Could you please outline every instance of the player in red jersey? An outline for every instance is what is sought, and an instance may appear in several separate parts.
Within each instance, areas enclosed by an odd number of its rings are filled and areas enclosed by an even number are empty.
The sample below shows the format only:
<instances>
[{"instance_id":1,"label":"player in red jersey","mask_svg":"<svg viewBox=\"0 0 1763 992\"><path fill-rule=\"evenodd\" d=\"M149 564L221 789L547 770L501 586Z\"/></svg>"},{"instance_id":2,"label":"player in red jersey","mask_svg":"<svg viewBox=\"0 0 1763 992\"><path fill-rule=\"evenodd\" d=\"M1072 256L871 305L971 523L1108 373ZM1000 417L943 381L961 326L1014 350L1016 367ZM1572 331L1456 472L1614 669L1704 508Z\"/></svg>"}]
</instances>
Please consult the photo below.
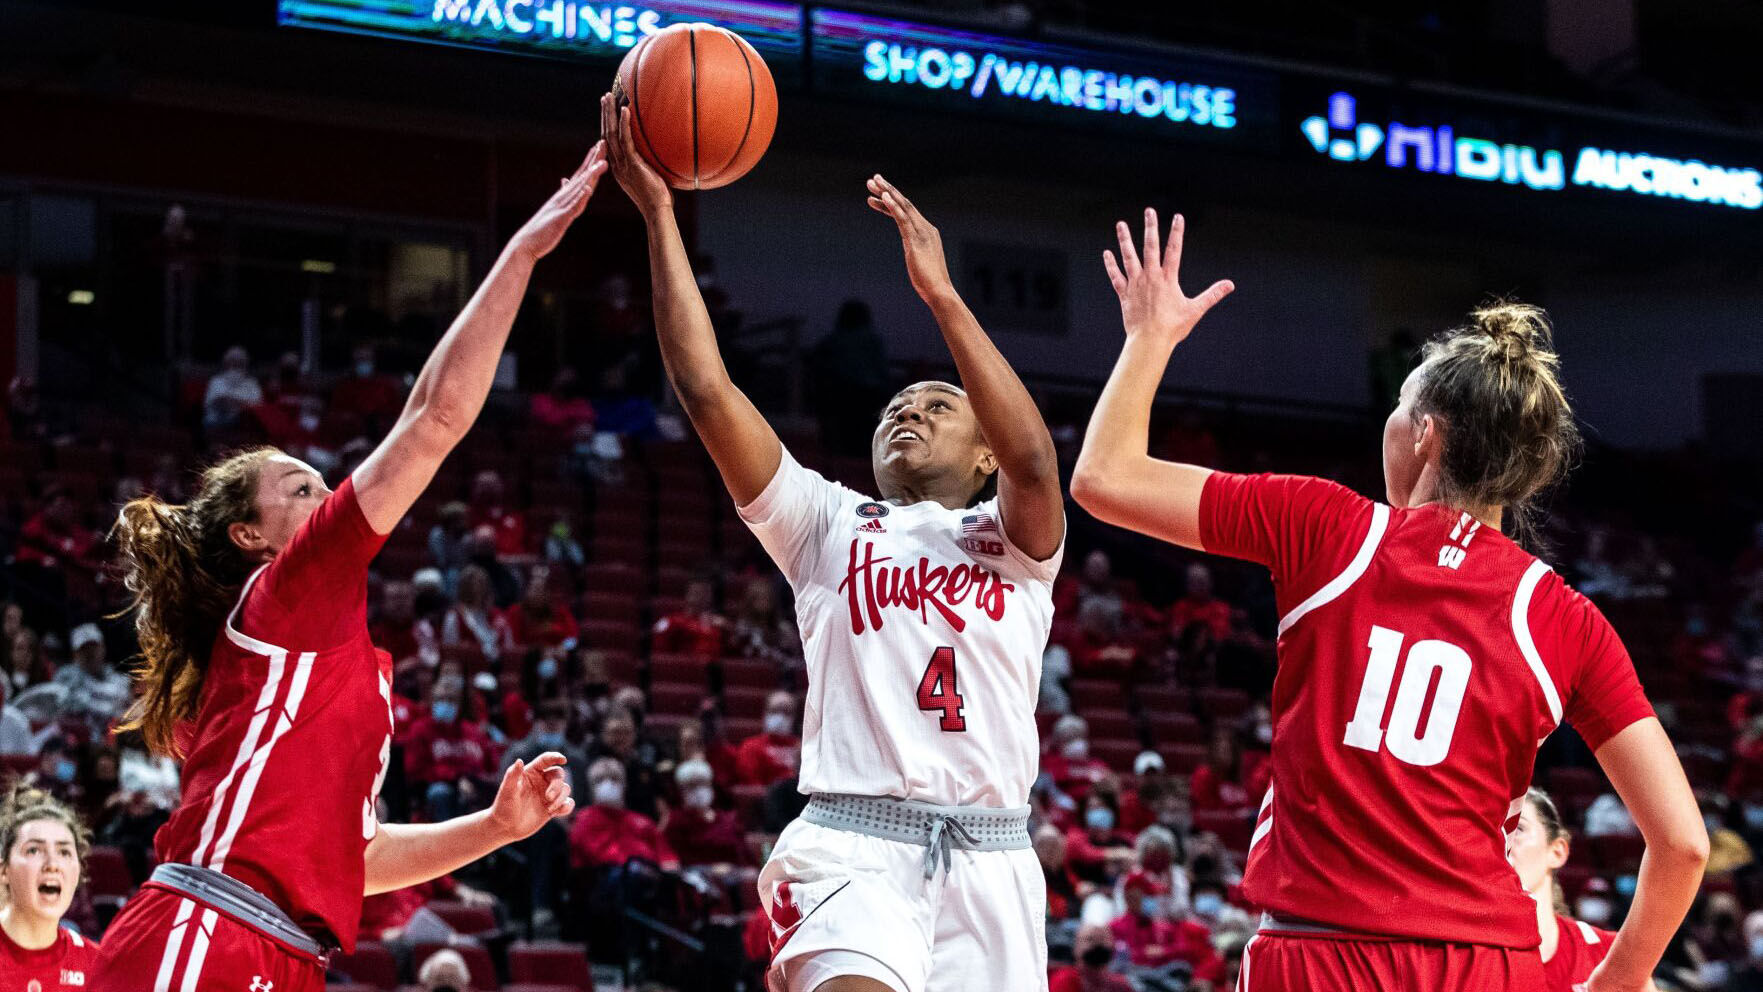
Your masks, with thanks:
<instances>
[{"instance_id":1,"label":"player in red jersey","mask_svg":"<svg viewBox=\"0 0 1763 992\"><path fill-rule=\"evenodd\" d=\"M1192 299L1177 284L1184 222L1177 216L1163 250L1154 212L1146 211L1142 262L1125 223L1118 226L1121 257L1106 253L1106 269L1121 301L1127 341L1093 417L1071 485L1076 501L1103 520L1192 548L1257 561L1272 570L1280 613L1270 790L1262 801L1246 864L1245 893L1268 914L1244 955L1242 988L1254 992L1294 989L1533 989L1542 985L1535 908L1505 857L1505 830L1522 808L1539 742L1564 720L1576 725L1649 842L1630 915L1587 987L1594 992L1642 989L1693 898L1707 854L1707 833L1672 746L1646 703L1626 651L1598 610L1499 530L1563 470L1577 440L1542 311L1512 304L1489 307L1429 345L1384 430L1385 505L1318 478L1225 473L1148 457L1148 425L1154 394L1174 348L1233 286L1221 281Z\"/></svg>"},{"instance_id":2,"label":"player in red jersey","mask_svg":"<svg viewBox=\"0 0 1763 992\"><path fill-rule=\"evenodd\" d=\"M512 238L485 281L425 364L390 435L333 493L313 469L273 448L240 453L208 469L192 502L176 507L145 497L124 507L117 530L143 654L139 702L129 717L156 751L183 756L182 802L155 839L161 866L106 932L93 986L121 992L303 992L322 988L325 956L331 948L353 949L364 895L400 889L453 871L574 808L561 756L553 751L510 767L490 808L438 824L379 825L374 804L386 770L392 731L390 658L369 640L365 614L368 563L475 419L486 398L533 265L556 246L606 170L598 144L572 177Z\"/></svg>"},{"instance_id":3,"label":"player in red jersey","mask_svg":"<svg viewBox=\"0 0 1763 992\"><path fill-rule=\"evenodd\" d=\"M1533 897L1541 939L1539 950L1544 966L1546 980L1541 992L1584 992L1593 971L1608 953L1615 934L1570 917L1555 873L1569 857L1571 838L1550 795L1534 787L1527 792L1522 810L1507 839L1507 855L1519 877L1521 886Z\"/></svg>"},{"instance_id":4,"label":"player in red jersey","mask_svg":"<svg viewBox=\"0 0 1763 992\"><path fill-rule=\"evenodd\" d=\"M89 848L89 833L73 811L46 792L15 782L0 808L0 879L6 899L0 907L0 992L85 992L98 943L61 924L82 879L82 864Z\"/></svg>"}]
</instances>

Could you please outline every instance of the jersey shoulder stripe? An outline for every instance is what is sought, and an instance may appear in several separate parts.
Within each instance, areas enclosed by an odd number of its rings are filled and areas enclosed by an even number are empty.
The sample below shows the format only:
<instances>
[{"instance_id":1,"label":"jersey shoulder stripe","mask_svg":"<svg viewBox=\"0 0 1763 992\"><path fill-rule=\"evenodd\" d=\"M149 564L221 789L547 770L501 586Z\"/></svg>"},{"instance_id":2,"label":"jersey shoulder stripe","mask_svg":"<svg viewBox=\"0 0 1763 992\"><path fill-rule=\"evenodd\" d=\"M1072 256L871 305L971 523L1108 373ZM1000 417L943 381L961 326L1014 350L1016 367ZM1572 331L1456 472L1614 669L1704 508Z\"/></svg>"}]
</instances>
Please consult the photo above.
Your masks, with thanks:
<instances>
[{"instance_id":1,"label":"jersey shoulder stripe","mask_svg":"<svg viewBox=\"0 0 1763 992\"><path fill-rule=\"evenodd\" d=\"M1302 617L1337 598L1348 590L1368 569L1388 527L1390 516L1390 506L1380 503L1374 503L1372 518L1365 538L1355 556L1343 570L1310 596L1295 607L1279 622L1277 633L1281 637Z\"/></svg>"},{"instance_id":2,"label":"jersey shoulder stripe","mask_svg":"<svg viewBox=\"0 0 1763 992\"><path fill-rule=\"evenodd\" d=\"M1536 648L1528 620L1529 608L1537 586L1545 574L1552 571L1546 563L1538 560L1532 562L1522 577L1513 601L1511 621L1514 635L1521 653L1541 688L1553 721L1558 726L1562 720L1563 708L1556 687Z\"/></svg>"}]
</instances>

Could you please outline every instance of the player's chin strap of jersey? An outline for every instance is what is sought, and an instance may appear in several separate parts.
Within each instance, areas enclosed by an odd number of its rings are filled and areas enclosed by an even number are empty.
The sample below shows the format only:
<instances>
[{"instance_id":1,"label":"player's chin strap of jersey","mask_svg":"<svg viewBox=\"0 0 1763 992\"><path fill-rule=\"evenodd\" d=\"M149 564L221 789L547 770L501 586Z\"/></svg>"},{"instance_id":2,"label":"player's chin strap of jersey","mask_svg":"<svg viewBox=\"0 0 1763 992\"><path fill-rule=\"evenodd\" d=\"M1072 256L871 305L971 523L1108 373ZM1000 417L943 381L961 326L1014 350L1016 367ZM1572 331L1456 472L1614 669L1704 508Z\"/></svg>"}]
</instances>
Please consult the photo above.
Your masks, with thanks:
<instances>
[{"instance_id":1,"label":"player's chin strap of jersey","mask_svg":"<svg viewBox=\"0 0 1763 992\"><path fill-rule=\"evenodd\" d=\"M925 846L924 878L933 879L939 859L946 875L952 863L952 851L956 848L973 851L1023 850L1032 847L1028 831L1029 807L1000 808L940 805L896 798L833 794L814 794L800 817L809 823L904 843Z\"/></svg>"}]
</instances>

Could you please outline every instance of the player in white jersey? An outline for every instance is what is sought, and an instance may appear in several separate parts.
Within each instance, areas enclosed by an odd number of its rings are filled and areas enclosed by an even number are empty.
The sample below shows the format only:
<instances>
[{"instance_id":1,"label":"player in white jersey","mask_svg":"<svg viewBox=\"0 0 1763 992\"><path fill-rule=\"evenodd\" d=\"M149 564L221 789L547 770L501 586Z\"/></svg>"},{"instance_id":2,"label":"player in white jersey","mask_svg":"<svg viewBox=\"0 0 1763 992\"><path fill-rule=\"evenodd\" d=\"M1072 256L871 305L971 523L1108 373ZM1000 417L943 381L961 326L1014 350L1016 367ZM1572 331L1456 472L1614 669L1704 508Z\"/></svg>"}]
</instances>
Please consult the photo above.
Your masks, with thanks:
<instances>
[{"instance_id":1,"label":"player in white jersey","mask_svg":"<svg viewBox=\"0 0 1763 992\"><path fill-rule=\"evenodd\" d=\"M891 399L873 435L872 456L879 499L846 489L799 465L727 375L671 209L671 193L629 145L629 121L607 100L602 107L613 173L646 217L660 348L671 381L745 519L794 587L809 673L800 786L811 797L803 816L784 831L760 877L760 896L773 924L771 986L780 992L937 992L978 989L1046 989L1045 884L1027 834L1028 796L1039 758L1034 710L1065 526L1054 444L1030 396L955 292L936 231L894 187L877 175L868 181L868 204L898 224L913 286L932 309L967 389L936 381L911 385Z\"/></svg>"}]
</instances>

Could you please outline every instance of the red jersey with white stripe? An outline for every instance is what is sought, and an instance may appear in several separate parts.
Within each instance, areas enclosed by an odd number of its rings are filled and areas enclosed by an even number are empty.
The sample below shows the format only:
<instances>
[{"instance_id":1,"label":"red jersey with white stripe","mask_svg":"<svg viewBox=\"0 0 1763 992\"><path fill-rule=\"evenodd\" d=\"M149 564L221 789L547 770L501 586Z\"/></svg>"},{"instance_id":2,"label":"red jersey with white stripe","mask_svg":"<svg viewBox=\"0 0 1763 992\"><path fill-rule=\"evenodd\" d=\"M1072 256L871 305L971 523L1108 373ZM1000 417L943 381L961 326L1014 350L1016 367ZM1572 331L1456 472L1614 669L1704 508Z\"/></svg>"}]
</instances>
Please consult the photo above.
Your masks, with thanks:
<instances>
[{"instance_id":1,"label":"red jersey with white stripe","mask_svg":"<svg viewBox=\"0 0 1763 992\"><path fill-rule=\"evenodd\" d=\"M252 575L211 652L198 715L182 732L185 754L180 805L155 838L159 859L208 867L238 879L274 901L306 930L353 948L364 891L364 849L377 830L375 803L389 754L392 727L390 658L370 643L366 622L367 565L385 540L367 524L350 481L346 481L317 508L273 561Z\"/></svg>"},{"instance_id":2,"label":"red jersey with white stripe","mask_svg":"<svg viewBox=\"0 0 1763 992\"><path fill-rule=\"evenodd\" d=\"M1206 551L1259 561L1272 571L1280 613L1271 782L1252 837L1244 884L1247 897L1276 916L1294 917L1362 934L1528 948L1538 945L1535 905L1505 858L1505 830L1529 786L1538 745L1563 719L1572 723L1593 750L1631 723L1651 715L1626 651L1600 612L1542 563L1493 529L1442 505L1393 510L1329 481L1308 477L1214 473L1202 492L1199 533Z\"/></svg>"},{"instance_id":3,"label":"red jersey with white stripe","mask_svg":"<svg viewBox=\"0 0 1763 992\"><path fill-rule=\"evenodd\" d=\"M1544 965L1546 980L1545 992L1584 992L1592 972L1606 956L1615 934L1563 915L1557 915L1556 920L1560 935L1556 952Z\"/></svg>"},{"instance_id":4,"label":"red jersey with white stripe","mask_svg":"<svg viewBox=\"0 0 1763 992\"><path fill-rule=\"evenodd\" d=\"M46 948L34 950L21 947L0 928L0 992L87 992L88 976L98 951L98 943L62 926L58 932L55 942Z\"/></svg>"}]
</instances>

